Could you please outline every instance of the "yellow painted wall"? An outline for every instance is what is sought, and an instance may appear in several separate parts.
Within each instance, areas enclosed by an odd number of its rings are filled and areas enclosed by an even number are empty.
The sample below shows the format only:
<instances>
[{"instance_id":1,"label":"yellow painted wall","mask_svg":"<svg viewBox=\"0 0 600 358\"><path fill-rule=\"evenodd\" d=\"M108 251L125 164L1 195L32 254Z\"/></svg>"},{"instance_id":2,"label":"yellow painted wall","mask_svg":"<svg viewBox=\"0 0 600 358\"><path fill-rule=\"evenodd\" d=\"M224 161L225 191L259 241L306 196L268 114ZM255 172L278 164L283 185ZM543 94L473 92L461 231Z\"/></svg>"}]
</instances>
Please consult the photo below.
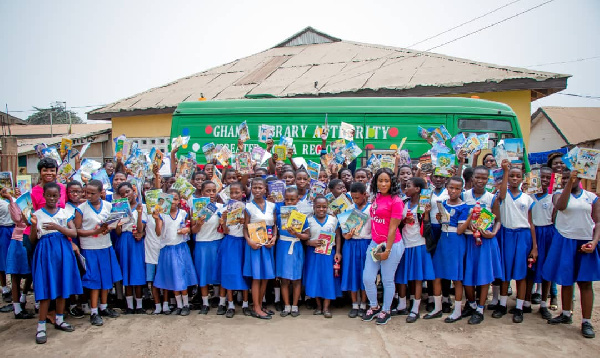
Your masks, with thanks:
<instances>
[{"instance_id":1,"label":"yellow painted wall","mask_svg":"<svg viewBox=\"0 0 600 358\"><path fill-rule=\"evenodd\" d=\"M122 134L129 138L140 137L169 137L171 132L172 114L160 114L156 115L146 115L126 117L118 117L112 118L112 127L113 139Z\"/></svg>"}]
</instances>

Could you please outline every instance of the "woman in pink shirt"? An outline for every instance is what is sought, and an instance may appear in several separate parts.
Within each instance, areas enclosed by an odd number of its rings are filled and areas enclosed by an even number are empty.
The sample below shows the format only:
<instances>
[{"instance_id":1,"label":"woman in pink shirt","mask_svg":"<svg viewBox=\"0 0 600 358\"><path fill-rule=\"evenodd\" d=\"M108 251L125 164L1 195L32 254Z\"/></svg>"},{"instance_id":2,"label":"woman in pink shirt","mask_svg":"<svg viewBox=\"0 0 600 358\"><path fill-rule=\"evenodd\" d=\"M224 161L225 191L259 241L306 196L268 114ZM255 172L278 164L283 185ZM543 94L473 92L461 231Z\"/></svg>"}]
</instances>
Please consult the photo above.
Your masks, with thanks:
<instances>
[{"instance_id":1,"label":"woman in pink shirt","mask_svg":"<svg viewBox=\"0 0 600 358\"><path fill-rule=\"evenodd\" d=\"M375 198L370 208L372 240L367 250L367 256L363 273L363 280L367 296L370 302L370 307L362 317L363 321L370 321L376 317L377 324L386 324L391 318L390 310L395 288L394 282L396 270L404 252L404 244L398 227L402 219L404 204L398 194L396 178L391 170L387 168L382 168L377 171L372 180L371 190ZM383 306L379 306L377 298L376 277L381 269L381 278L384 290L383 299ZM370 254L374 249L382 252L375 255ZM381 243L383 246L377 248Z\"/></svg>"}]
</instances>

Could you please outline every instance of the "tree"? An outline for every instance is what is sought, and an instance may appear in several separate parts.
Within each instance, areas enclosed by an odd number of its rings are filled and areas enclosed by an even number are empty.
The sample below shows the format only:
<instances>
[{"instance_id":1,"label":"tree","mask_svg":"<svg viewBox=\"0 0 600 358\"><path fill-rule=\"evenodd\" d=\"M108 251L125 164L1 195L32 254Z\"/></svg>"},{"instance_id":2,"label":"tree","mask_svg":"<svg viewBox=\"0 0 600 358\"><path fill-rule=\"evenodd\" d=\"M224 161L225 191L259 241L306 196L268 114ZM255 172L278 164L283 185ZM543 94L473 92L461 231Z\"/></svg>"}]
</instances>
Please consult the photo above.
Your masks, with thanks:
<instances>
[{"instance_id":1,"label":"tree","mask_svg":"<svg viewBox=\"0 0 600 358\"><path fill-rule=\"evenodd\" d=\"M56 106L49 108L40 108L34 107L37 112L31 115L27 119L28 124L37 125L50 124L50 114L52 114L52 124L70 124L69 115L70 113L71 123L75 124L79 124L83 123L82 119L74 112L70 110L65 110L65 108L60 106Z\"/></svg>"}]
</instances>

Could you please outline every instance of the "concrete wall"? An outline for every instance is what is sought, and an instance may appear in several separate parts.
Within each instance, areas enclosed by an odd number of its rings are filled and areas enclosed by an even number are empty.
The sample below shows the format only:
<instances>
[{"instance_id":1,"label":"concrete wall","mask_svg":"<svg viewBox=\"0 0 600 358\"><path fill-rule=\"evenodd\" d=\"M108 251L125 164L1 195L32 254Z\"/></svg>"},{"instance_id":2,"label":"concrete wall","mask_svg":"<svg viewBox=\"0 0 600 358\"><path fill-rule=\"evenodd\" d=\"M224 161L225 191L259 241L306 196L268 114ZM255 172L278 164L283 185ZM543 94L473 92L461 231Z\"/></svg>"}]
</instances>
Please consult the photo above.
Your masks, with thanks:
<instances>
[{"instance_id":1,"label":"concrete wall","mask_svg":"<svg viewBox=\"0 0 600 358\"><path fill-rule=\"evenodd\" d=\"M546 116L540 114L534 119L532 123L528 149L530 153L543 152L558 149L567 145L567 144L564 140L552 125Z\"/></svg>"}]
</instances>

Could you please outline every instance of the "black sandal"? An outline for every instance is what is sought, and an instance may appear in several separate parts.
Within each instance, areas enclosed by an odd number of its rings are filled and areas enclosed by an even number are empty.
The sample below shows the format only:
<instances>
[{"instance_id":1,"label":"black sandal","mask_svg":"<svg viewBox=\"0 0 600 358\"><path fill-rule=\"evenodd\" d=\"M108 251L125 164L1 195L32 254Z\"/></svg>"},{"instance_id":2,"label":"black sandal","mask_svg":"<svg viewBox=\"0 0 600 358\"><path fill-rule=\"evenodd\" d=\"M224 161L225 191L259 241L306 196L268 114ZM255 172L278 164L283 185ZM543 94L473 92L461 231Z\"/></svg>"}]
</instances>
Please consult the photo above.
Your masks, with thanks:
<instances>
[{"instance_id":1,"label":"black sandal","mask_svg":"<svg viewBox=\"0 0 600 358\"><path fill-rule=\"evenodd\" d=\"M59 325L55 324L54 327L59 330L66 332L72 332L74 331L74 327L68 323L64 321Z\"/></svg>"},{"instance_id":2,"label":"black sandal","mask_svg":"<svg viewBox=\"0 0 600 358\"><path fill-rule=\"evenodd\" d=\"M37 331L36 336L36 343L39 344L45 344L47 341L47 335L46 330L39 330L41 331ZM41 336L38 335L41 333L43 333L43 335Z\"/></svg>"},{"instance_id":3,"label":"black sandal","mask_svg":"<svg viewBox=\"0 0 600 358\"><path fill-rule=\"evenodd\" d=\"M260 315L253 310L249 311L251 312L252 317L258 318L259 319L268 320L272 319L272 316L267 314L263 316Z\"/></svg>"}]
</instances>

